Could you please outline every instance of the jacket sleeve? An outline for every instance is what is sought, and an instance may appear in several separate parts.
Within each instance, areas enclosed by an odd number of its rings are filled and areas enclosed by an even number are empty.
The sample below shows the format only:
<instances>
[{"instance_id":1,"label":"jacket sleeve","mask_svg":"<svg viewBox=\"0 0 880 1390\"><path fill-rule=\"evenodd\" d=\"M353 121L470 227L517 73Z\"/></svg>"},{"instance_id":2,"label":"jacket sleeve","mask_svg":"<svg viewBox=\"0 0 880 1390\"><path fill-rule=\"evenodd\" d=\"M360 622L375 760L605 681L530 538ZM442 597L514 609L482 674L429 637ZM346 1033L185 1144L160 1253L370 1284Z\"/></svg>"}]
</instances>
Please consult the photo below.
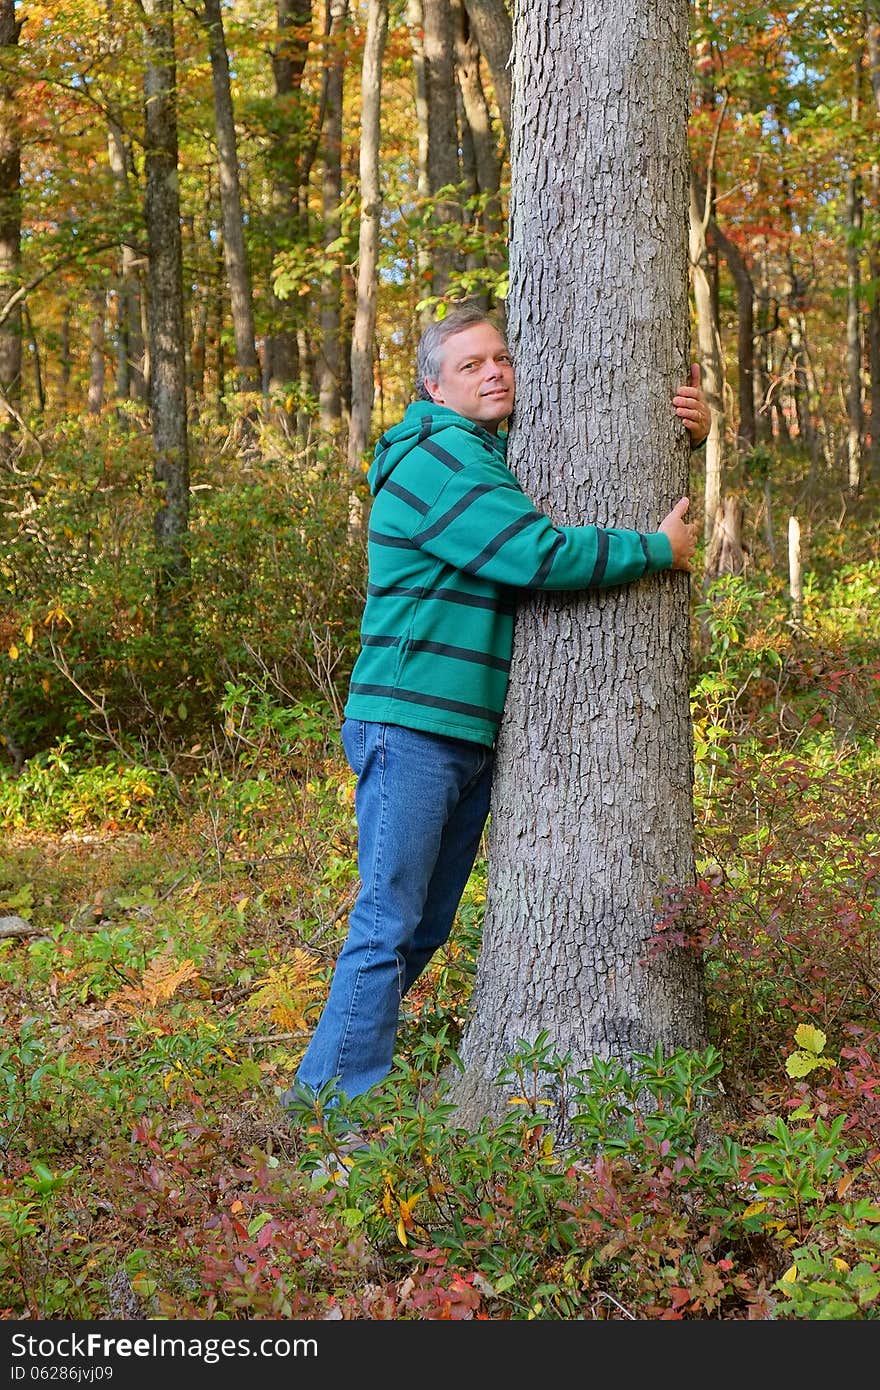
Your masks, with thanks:
<instances>
[{"instance_id":1,"label":"jacket sleeve","mask_svg":"<svg viewBox=\"0 0 880 1390\"><path fill-rule=\"evenodd\" d=\"M645 534L632 530L594 526L558 526L536 508L505 468L464 468L452 475L410 538L422 550L463 571L495 583L527 589L572 590L624 584L672 566L670 540L661 532Z\"/></svg>"}]
</instances>

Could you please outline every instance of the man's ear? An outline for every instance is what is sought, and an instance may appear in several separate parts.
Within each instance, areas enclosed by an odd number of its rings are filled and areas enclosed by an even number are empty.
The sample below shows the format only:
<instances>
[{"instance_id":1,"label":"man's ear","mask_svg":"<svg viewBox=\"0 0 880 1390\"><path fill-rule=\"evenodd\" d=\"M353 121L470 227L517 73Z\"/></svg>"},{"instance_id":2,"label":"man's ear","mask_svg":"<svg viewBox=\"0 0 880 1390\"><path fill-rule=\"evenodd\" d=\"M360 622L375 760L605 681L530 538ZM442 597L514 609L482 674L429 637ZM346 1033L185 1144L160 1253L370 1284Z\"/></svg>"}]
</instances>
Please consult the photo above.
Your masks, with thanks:
<instances>
[{"instance_id":1,"label":"man's ear","mask_svg":"<svg viewBox=\"0 0 880 1390\"><path fill-rule=\"evenodd\" d=\"M424 377L423 381L424 387L431 399L435 403L443 403L439 398L441 394L439 380Z\"/></svg>"}]
</instances>

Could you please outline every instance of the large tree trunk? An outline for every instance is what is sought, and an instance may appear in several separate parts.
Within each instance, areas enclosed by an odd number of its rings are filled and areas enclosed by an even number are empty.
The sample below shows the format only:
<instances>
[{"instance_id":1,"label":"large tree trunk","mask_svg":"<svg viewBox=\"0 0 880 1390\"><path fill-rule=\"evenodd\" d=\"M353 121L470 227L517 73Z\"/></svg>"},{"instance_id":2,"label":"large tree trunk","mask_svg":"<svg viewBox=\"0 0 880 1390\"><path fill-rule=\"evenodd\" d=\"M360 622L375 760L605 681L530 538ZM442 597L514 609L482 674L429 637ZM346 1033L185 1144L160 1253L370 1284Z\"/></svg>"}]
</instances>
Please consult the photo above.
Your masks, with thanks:
<instances>
[{"instance_id":1,"label":"large tree trunk","mask_svg":"<svg viewBox=\"0 0 880 1390\"><path fill-rule=\"evenodd\" d=\"M21 250L21 175L20 132L15 88L9 74L16 70L18 40L22 22L16 18L15 0L0 0L0 57L5 58L0 75L0 309L19 287ZM0 408L0 462L11 452L17 420L17 408L21 394L22 352L22 315L19 303L0 325L0 398L9 403L12 411Z\"/></svg>"},{"instance_id":2,"label":"large tree trunk","mask_svg":"<svg viewBox=\"0 0 880 1390\"><path fill-rule=\"evenodd\" d=\"M145 218L149 258L148 289L148 325L150 349L150 401L155 458L154 479L164 486L164 499L155 518L155 532L160 551L159 587L162 592L189 572L186 542L189 520L189 469L186 406L186 377L181 238L178 181L178 146L176 100L176 71L172 0L144 0L146 57L144 78L146 166Z\"/></svg>"},{"instance_id":3,"label":"large tree trunk","mask_svg":"<svg viewBox=\"0 0 880 1390\"><path fill-rule=\"evenodd\" d=\"M356 308L352 334L351 367L352 393L347 461L353 471L360 467L369 444L374 396L373 364L375 345L377 274L381 196L379 157L382 67L388 24L388 0L369 0L366 35L362 67L361 129L359 162L360 214Z\"/></svg>"},{"instance_id":4,"label":"large tree trunk","mask_svg":"<svg viewBox=\"0 0 880 1390\"><path fill-rule=\"evenodd\" d=\"M234 114L230 84L229 63L224 32L220 0L204 0L204 17L208 38L212 75L225 267L229 287L237 372L237 386L240 391L256 391L260 386L258 357L256 352L251 278L244 233Z\"/></svg>"},{"instance_id":5,"label":"large tree trunk","mask_svg":"<svg viewBox=\"0 0 880 1390\"><path fill-rule=\"evenodd\" d=\"M483 943L462 1049L465 1073L451 1084L463 1123L503 1112L511 1088L494 1084L506 1057L545 1030L551 1045L579 1071L597 1057L629 1061L636 1052L702 1045L705 1033L701 970L697 954L674 947L653 956L649 949L665 889L691 888L693 877L692 740L688 690L688 580L669 572L620 589L531 598L519 608L510 688L498 747L489 840L490 872ZM610 523L651 531L685 489L690 455L669 403L688 366L687 232L688 188L686 130L689 69L687 4L638 0L573 10L556 0L522 0L514 46L510 327L520 385L509 461L529 494L560 523Z\"/></svg>"}]
</instances>

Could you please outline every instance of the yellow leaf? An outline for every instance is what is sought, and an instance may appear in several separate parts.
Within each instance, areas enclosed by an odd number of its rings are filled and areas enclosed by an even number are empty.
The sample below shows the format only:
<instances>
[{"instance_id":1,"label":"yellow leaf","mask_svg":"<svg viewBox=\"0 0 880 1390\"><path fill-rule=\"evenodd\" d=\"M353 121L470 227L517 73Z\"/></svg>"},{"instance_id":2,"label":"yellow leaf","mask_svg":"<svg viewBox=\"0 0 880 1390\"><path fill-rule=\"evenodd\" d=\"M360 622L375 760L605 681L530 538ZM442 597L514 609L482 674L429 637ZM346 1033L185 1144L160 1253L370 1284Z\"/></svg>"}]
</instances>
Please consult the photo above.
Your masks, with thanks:
<instances>
[{"instance_id":1,"label":"yellow leaf","mask_svg":"<svg viewBox=\"0 0 880 1390\"><path fill-rule=\"evenodd\" d=\"M767 1202L754 1202L747 1207L743 1213L743 1217L746 1218L759 1214L767 1209Z\"/></svg>"},{"instance_id":2,"label":"yellow leaf","mask_svg":"<svg viewBox=\"0 0 880 1390\"><path fill-rule=\"evenodd\" d=\"M19 654L19 650L17 646L13 643L8 650L8 654L11 660L14 661L18 659Z\"/></svg>"},{"instance_id":3,"label":"yellow leaf","mask_svg":"<svg viewBox=\"0 0 880 1390\"><path fill-rule=\"evenodd\" d=\"M193 978L198 976L198 970L193 960L188 958L177 964L167 958L157 957L152 960L144 973L141 986L144 996L148 1003L153 1004L170 999L180 985Z\"/></svg>"},{"instance_id":4,"label":"yellow leaf","mask_svg":"<svg viewBox=\"0 0 880 1390\"><path fill-rule=\"evenodd\" d=\"M33 645L33 627L30 625L26 627L24 634L26 643L29 647Z\"/></svg>"},{"instance_id":5,"label":"yellow leaf","mask_svg":"<svg viewBox=\"0 0 880 1390\"><path fill-rule=\"evenodd\" d=\"M50 683L47 677L43 677L41 681L41 686L44 692L48 693L50 689Z\"/></svg>"},{"instance_id":6,"label":"yellow leaf","mask_svg":"<svg viewBox=\"0 0 880 1390\"><path fill-rule=\"evenodd\" d=\"M836 1269L842 1272L847 1272L850 1270L850 1266L846 1261L839 1257L834 1257L832 1262Z\"/></svg>"},{"instance_id":7,"label":"yellow leaf","mask_svg":"<svg viewBox=\"0 0 880 1390\"><path fill-rule=\"evenodd\" d=\"M807 1024L800 1024L795 1031L795 1040L800 1048L817 1055L823 1051L827 1040L826 1034L821 1030Z\"/></svg>"},{"instance_id":8,"label":"yellow leaf","mask_svg":"<svg viewBox=\"0 0 880 1390\"><path fill-rule=\"evenodd\" d=\"M231 1213L236 1214L244 1211L244 1205L240 1200L236 1199L231 1205L230 1209Z\"/></svg>"},{"instance_id":9,"label":"yellow leaf","mask_svg":"<svg viewBox=\"0 0 880 1390\"><path fill-rule=\"evenodd\" d=\"M781 1277L781 1283L792 1283L796 1282L798 1274L798 1269L796 1264L792 1264Z\"/></svg>"},{"instance_id":10,"label":"yellow leaf","mask_svg":"<svg viewBox=\"0 0 880 1390\"><path fill-rule=\"evenodd\" d=\"M851 1185L854 1179L852 1173L846 1173L839 1179L836 1190L838 1198L842 1198Z\"/></svg>"},{"instance_id":11,"label":"yellow leaf","mask_svg":"<svg viewBox=\"0 0 880 1390\"><path fill-rule=\"evenodd\" d=\"M406 1247L408 1244L408 1240L404 1224L403 1219L399 1219L396 1227L398 1238L401 1244Z\"/></svg>"}]
</instances>

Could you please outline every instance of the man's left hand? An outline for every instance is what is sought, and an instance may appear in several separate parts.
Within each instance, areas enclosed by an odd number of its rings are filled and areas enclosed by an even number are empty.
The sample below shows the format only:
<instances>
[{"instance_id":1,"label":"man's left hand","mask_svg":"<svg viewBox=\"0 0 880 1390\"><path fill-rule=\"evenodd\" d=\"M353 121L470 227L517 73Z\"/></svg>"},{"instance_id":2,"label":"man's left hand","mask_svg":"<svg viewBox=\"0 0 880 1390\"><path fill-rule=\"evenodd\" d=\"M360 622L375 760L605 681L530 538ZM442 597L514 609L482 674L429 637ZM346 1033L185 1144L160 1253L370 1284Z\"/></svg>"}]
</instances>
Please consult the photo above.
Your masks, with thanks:
<instances>
[{"instance_id":1,"label":"man's left hand","mask_svg":"<svg viewBox=\"0 0 880 1390\"><path fill-rule=\"evenodd\" d=\"M709 433L711 425L711 411L700 385L701 370L699 364L693 363L690 370L690 383L680 387L673 399L673 405L678 416L683 422L691 437L691 446L695 447L702 443Z\"/></svg>"}]
</instances>

